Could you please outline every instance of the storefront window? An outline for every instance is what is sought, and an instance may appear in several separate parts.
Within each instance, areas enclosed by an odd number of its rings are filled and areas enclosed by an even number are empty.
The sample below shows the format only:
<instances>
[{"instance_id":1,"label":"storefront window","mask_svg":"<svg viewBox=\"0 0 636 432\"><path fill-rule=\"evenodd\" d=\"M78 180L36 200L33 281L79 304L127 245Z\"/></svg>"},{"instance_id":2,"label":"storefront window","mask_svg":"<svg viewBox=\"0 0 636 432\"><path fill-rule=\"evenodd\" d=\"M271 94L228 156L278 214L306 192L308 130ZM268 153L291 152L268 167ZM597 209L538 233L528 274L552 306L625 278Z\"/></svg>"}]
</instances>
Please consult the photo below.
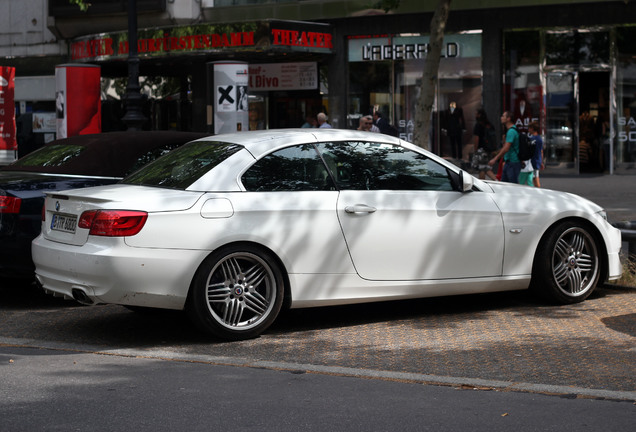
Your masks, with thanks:
<instances>
[{"instance_id":1,"label":"storefront window","mask_svg":"<svg viewBox=\"0 0 636 432\"><path fill-rule=\"evenodd\" d=\"M526 131L530 122L539 120L542 109L542 88L540 72L540 33L536 31L513 31L507 33L505 37L505 62L506 72L505 76L504 109L512 112L516 127L521 131Z\"/></svg>"},{"instance_id":2,"label":"storefront window","mask_svg":"<svg viewBox=\"0 0 636 432\"><path fill-rule=\"evenodd\" d=\"M422 72L428 48L429 37L417 34L377 37L353 36L349 41L349 91L348 128L357 129L360 116L379 111L393 125L402 139L412 142L415 108L420 89ZM467 160L472 152L472 134L477 109L481 108L482 93L481 32L468 32L464 34L446 35L441 59L431 133L432 150L441 155Z\"/></svg>"},{"instance_id":3,"label":"storefront window","mask_svg":"<svg viewBox=\"0 0 636 432\"><path fill-rule=\"evenodd\" d=\"M609 122L611 38L609 29L556 29L552 30L510 31L504 35L505 54L505 72L504 107L513 113L516 126L526 132L529 122L539 121L545 144L544 153L546 166L576 172L601 172L609 169Z\"/></svg>"},{"instance_id":4,"label":"storefront window","mask_svg":"<svg viewBox=\"0 0 636 432\"><path fill-rule=\"evenodd\" d=\"M593 65L605 63L609 63L610 54L609 32L605 31L581 30L571 30L567 31L551 31L546 34L546 65Z\"/></svg>"},{"instance_id":5,"label":"storefront window","mask_svg":"<svg viewBox=\"0 0 636 432\"><path fill-rule=\"evenodd\" d=\"M617 95L616 136L614 152L614 162L617 169L633 168L636 161L636 47L633 42L636 37L636 27L618 28L616 38L618 55L617 68Z\"/></svg>"},{"instance_id":6,"label":"storefront window","mask_svg":"<svg viewBox=\"0 0 636 432\"><path fill-rule=\"evenodd\" d=\"M347 121L347 128L352 129L357 129L359 125L359 121L360 117L373 113L374 107L378 107L382 111L388 115L390 114L391 102L391 85L393 70L393 64L389 61L378 61L374 62L355 62L350 64L349 73L349 97L349 103Z\"/></svg>"}]
</instances>

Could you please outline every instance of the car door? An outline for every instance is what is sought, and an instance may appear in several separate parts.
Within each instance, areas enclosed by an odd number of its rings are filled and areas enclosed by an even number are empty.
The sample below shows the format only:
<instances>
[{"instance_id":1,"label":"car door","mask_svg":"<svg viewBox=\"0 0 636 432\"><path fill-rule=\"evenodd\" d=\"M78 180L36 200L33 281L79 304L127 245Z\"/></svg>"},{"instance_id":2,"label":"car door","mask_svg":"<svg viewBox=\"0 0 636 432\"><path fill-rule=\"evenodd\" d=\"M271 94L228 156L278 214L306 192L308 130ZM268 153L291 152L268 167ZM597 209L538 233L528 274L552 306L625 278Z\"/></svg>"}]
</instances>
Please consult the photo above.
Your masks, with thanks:
<instances>
[{"instance_id":1,"label":"car door","mask_svg":"<svg viewBox=\"0 0 636 432\"><path fill-rule=\"evenodd\" d=\"M368 142L348 142L344 143L322 143L318 147L340 190L337 206L338 216L354 266L360 277L371 280L424 280L500 276L502 271L504 236L501 214L488 193L477 191L462 193L454 188L449 170L439 163L417 152L398 146Z\"/></svg>"},{"instance_id":2,"label":"car door","mask_svg":"<svg viewBox=\"0 0 636 432\"><path fill-rule=\"evenodd\" d=\"M256 162L242 175L241 181L247 192L231 198L234 209L240 216L236 222L244 225L243 231L249 231L254 241L265 245L274 251L284 262L288 272L292 274L338 274L354 272L337 217L336 208L338 193L332 179L313 144L303 144L286 147L269 153Z\"/></svg>"}]
</instances>

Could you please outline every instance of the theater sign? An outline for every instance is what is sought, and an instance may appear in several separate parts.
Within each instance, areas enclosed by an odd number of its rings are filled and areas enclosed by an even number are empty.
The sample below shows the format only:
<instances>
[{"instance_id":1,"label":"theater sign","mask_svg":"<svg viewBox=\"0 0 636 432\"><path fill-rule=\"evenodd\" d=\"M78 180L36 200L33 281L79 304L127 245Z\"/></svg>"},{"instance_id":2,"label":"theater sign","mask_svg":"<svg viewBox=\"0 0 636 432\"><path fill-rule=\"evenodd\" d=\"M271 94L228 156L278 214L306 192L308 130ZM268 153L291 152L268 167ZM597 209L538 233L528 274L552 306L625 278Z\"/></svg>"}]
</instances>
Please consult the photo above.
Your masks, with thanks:
<instances>
[{"instance_id":1,"label":"theater sign","mask_svg":"<svg viewBox=\"0 0 636 432\"><path fill-rule=\"evenodd\" d=\"M230 52L300 52L330 54L333 50L333 37L330 25L305 22L291 22L271 20L265 21L217 25L205 24L162 28L142 29L138 30L138 53L141 58ZM129 51L128 32L115 32L88 36L76 39L71 44L71 61L76 62L84 62L103 61L127 57Z\"/></svg>"}]
</instances>

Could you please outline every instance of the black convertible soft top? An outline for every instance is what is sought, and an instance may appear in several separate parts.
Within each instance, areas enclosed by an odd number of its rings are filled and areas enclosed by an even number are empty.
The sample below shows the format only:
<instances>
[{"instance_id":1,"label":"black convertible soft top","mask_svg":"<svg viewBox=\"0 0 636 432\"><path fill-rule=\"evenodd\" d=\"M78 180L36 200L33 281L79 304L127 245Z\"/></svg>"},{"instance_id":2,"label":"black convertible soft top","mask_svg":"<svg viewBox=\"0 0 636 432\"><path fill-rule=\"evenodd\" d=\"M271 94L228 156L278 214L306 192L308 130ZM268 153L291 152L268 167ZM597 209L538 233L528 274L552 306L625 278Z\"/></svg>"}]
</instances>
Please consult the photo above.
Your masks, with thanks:
<instances>
[{"instance_id":1,"label":"black convertible soft top","mask_svg":"<svg viewBox=\"0 0 636 432\"><path fill-rule=\"evenodd\" d=\"M14 171L91 176L116 177L123 177L165 153L188 142L210 135L209 133L166 131L131 131L129 132L110 132L98 134L82 135L56 140L6 166L0 168L3 171Z\"/></svg>"}]
</instances>

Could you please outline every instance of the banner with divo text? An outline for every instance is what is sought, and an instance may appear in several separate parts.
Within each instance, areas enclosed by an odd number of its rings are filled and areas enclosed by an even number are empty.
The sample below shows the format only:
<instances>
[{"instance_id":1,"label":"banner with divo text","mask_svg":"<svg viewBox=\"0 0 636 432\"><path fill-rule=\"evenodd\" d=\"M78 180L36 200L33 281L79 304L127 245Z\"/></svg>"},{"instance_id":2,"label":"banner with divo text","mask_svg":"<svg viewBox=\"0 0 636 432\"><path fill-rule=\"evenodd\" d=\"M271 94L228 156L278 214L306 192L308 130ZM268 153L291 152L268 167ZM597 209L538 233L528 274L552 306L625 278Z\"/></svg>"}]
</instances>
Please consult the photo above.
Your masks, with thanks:
<instances>
[{"instance_id":1,"label":"banner with divo text","mask_svg":"<svg viewBox=\"0 0 636 432\"><path fill-rule=\"evenodd\" d=\"M14 93L15 91L15 68L0 66L0 165L4 165L12 162L17 159L17 148Z\"/></svg>"}]
</instances>

